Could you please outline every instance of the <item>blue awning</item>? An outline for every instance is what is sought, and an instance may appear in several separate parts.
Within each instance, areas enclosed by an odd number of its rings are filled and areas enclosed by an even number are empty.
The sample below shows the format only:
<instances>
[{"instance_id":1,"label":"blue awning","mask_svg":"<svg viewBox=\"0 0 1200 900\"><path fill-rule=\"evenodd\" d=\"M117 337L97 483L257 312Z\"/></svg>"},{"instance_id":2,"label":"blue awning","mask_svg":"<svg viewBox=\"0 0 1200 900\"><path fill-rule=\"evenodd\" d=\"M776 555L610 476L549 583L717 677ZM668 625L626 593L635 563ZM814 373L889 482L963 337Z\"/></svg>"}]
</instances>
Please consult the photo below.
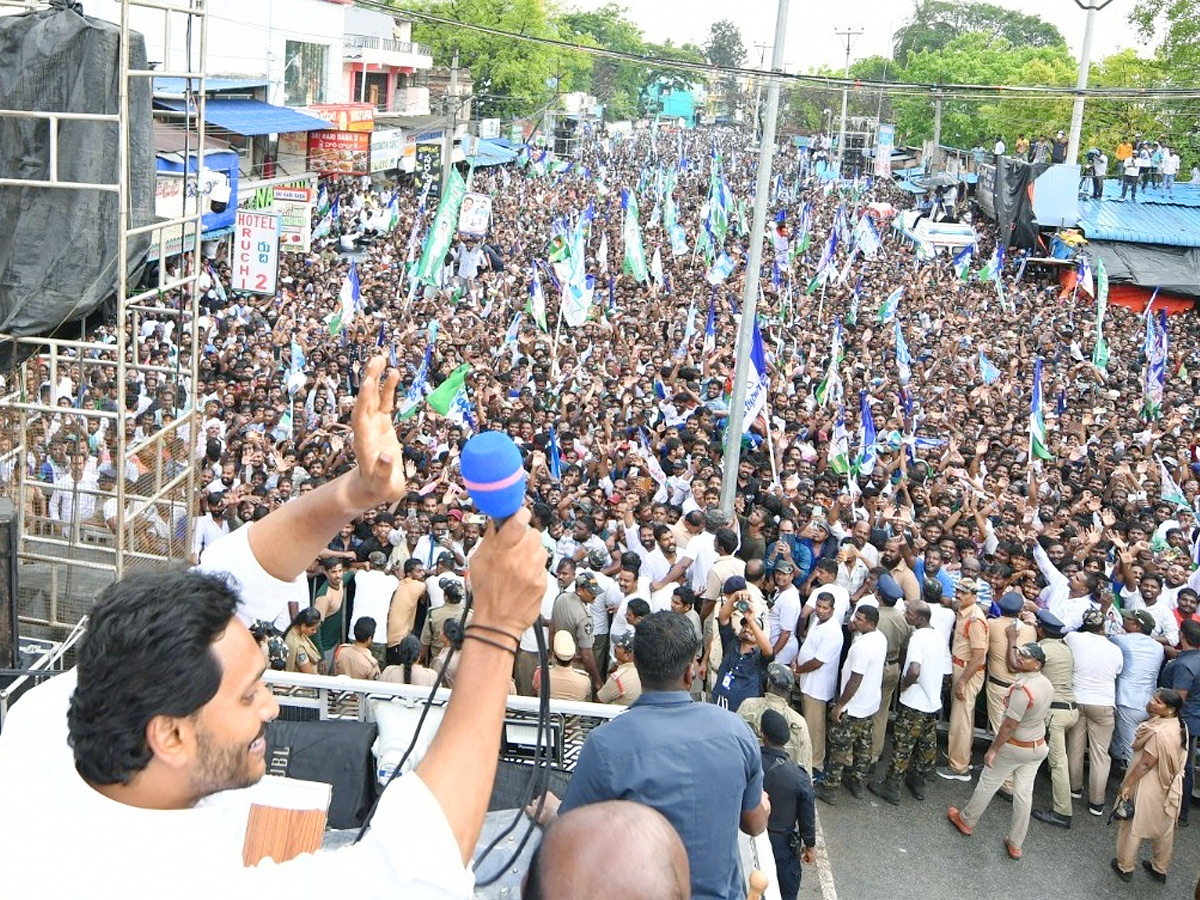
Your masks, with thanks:
<instances>
[{"instance_id":1,"label":"blue awning","mask_svg":"<svg viewBox=\"0 0 1200 900\"><path fill-rule=\"evenodd\" d=\"M208 98L205 105L205 118L206 122L236 134L251 136L280 133L317 131L330 129L330 124L323 119L284 107L280 107L259 101L247 99ZM185 105L182 100L155 98L155 104L169 110L182 111Z\"/></svg>"},{"instance_id":2,"label":"blue awning","mask_svg":"<svg viewBox=\"0 0 1200 900\"><path fill-rule=\"evenodd\" d=\"M207 77L205 81L205 91L210 92L234 90L247 90L267 87L270 83L265 79L259 79ZM182 77L166 76L156 76L153 80L153 91L155 96L180 97L184 95L188 79ZM198 89L199 83L197 79L190 79L193 83L193 90Z\"/></svg>"},{"instance_id":3,"label":"blue awning","mask_svg":"<svg viewBox=\"0 0 1200 900\"><path fill-rule=\"evenodd\" d=\"M468 159L471 164L477 167L506 164L514 161L517 157L517 152L503 146L491 139L479 139L475 145L474 152Z\"/></svg>"}]
</instances>

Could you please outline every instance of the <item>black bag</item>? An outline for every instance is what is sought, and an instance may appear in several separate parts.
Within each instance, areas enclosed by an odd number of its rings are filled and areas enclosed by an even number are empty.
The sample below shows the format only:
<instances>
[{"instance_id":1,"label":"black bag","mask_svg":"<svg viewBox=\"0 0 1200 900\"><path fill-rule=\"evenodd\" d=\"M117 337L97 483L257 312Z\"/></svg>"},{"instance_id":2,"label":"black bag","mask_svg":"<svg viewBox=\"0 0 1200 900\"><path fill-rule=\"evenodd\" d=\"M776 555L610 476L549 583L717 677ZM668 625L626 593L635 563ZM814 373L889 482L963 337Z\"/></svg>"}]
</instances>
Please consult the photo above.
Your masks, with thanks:
<instances>
[{"instance_id":1,"label":"black bag","mask_svg":"<svg viewBox=\"0 0 1200 900\"><path fill-rule=\"evenodd\" d=\"M327 783L333 787L327 822L332 829L359 828L375 799L375 766L371 751L377 732L375 723L326 721L301 722L277 720L270 723L267 730L267 760L269 774Z\"/></svg>"}]
</instances>

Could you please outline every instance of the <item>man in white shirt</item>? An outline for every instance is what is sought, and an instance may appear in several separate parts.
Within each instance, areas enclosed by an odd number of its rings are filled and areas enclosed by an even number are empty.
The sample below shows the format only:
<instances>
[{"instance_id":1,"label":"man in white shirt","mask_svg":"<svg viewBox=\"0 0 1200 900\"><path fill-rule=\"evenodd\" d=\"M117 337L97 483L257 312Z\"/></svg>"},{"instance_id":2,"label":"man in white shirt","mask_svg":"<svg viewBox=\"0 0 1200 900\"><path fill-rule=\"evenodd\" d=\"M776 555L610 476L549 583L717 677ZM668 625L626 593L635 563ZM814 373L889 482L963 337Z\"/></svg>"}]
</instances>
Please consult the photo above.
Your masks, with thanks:
<instances>
[{"instance_id":1,"label":"man in white shirt","mask_svg":"<svg viewBox=\"0 0 1200 900\"><path fill-rule=\"evenodd\" d=\"M770 606L767 619L768 629L768 638L774 650L774 661L788 666L796 659L799 649L799 641L797 635L802 605L798 589L793 585L791 572L777 570L773 576L777 592Z\"/></svg>"},{"instance_id":2,"label":"man in white shirt","mask_svg":"<svg viewBox=\"0 0 1200 900\"><path fill-rule=\"evenodd\" d=\"M374 551L369 555L366 568L356 573L353 612L353 620L350 624L350 631L354 631L354 625L360 618L369 617L375 621L376 627L372 643L372 651L383 668L387 642L387 622L392 598L399 584L399 579L385 571L387 558L382 551Z\"/></svg>"},{"instance_id":3,"label":"man in white shirt","mask_svg":"<svg viewBox=\"0 0 1200 900\"><path fill-rule=\"evenodd\" d=\"M1066 632L1078 630L1082 623L1085 611L1098 608L1093 598L1099 585L1097 574L1081 570L1069 579L1055 566L1039 542L1031 539L1028 543L1036 564L1047 583L1045 591L1046 607L1063 625Z\"/></svg>"},{"instance_id":4,"label":"man in white shirt","mask_svg":"<svg viewBox=\"0 0 1200 900\"><path fill-rule=\"evenodd\" d=\"M799 674L802 699L802 712L807 723L812 744L814 773L823 771L826 748L826 723L829 702L833 700L837 687L837 667L844 641L841 623L835 614L837 592L846 593L843 587L827 586L818 589L810 598L814 605L815 622L811 624L794 664L794 669Z\"/></svg>"},{"instance_id":5,"label":"man in white shirt","mask_svg":"<svg viewBox=\"0 0 1200 900\"><path fill-rule=\"evenodd\" d=\"M224 501L222 494L209 494L206 501L208 512L194 520L191 560L193 565L199 564L206 549L230 531L226 516ZM284 628L291 623L286 621Z\"/></svg>"},{"instance_id":6,"label":"man in white shirt","mask_svg":"<svg viewBox=\"0 0 1200 900\"><path fill-rule=\"evenodd\" d=\"M94 467L87 466L88 458L86 454L76 453L71 456L70 469L55 481L49 505L49 516L60 528L64 536L71 537L75 525L93 522L95 518L98 482Z\"/></svg>"},{"instance_id":7,"label":"man in white shirt","mask_svg":"<svg viewBox=\"0 0 1200 900\"><path fill-rule=\"evenodd\" d=\"M829 759L825 768L824 782L816 791L818 798L832 805L836 804L843 771L849 769L846 785L856 798L862 798L864 785L871 766L872 719L881 705L883 672L888 650L887 640L877 629L880 614L877 607L860 605L851 622L851 630L857 634L842 669L841 692L830 714Z\"/></svg>"},{"instance_id":8,"label":"man in white shirt","mask_svg":"<svg viewBox=\"0 0 1200 900\"><path fill-rule=\"evenodd\" d=\"M868 785L870 791L893 805L899 805L901 781L905 783L916 799L924 800L926 780L935 768L937 756L937 719L942 705L941 692L944 676L944 645L938 633L931 627L930 606L922 600L906 604L905 619L913 629L907 645L905 669L900 681L899 706L894 725L892 754L886 777L880 782L873 782Z\"/></svg>"},{"instance_id":9,"label":"man in white shirt","mask_svg":"<svg viewBox=\"0 0 1200 900\"><path fill-rule=\"evenodd\" d=\"M1104 637L1105 617L1099 610L1089 610L1084 614L1081 630L1066 634L1064 639L1073 654L1073 690L1080 717L1067 733L1068 765L1072 795L1077 797L1081 794L1083 782L1083 757L1085 745L1089 755L1088 808L1093 815L1100 816L1103 812L1106 787L1111 765L1110 750L1115 724L1116 681L1123 668L1122 650Z\"/></svg>"},{"instance_id":10,"label":"man in white shirt","mask_svg":"<svg viewBox=\"0 0 1200 900\"><path fill-rule=\"evenodd\" d=\"M950 644L957 619L957 615L954 606L954 594L944 595L941 583L936 579L926 579L922 587L924 600L930 607L931 626L938 635L943 654L944 674L949 675L953 674L953 660L950 650Z\"/></svg>"},{"instance_id":11,"label":"man in white shirt","mask_svg":"<svg viewBox=\"0 0 1200 900\"><path fill-rule=\"evenodd\" d=\"M76 669L30 691L15 704L0 736L0 796L23 815L0 818L0 841L7 859L5 895L31 896L44 886L47 872L67 857L99 880L94 895L159 900L167 883L178 899L243 898L306 893L334 894L358 878L377 896L470 897L474 880L466 866L480 833L498 757L512 657L506 649L469 639L463 649L457 689L439 725L436 743L412 771L385 791L363 841L333 853L303 854L287 863L244 866L243 855L251 802L264 802L251 788L265 774L266 727L280 709L261 677L267 664L244 623L259 617L249 607L263 594L306 597L305 570L341 525L372 503L403 496L402 449L390 424L396 377L389 378L379 401L383 357L367 365L355 418L356 469L223 539L208 557L222 578L179 572L139 573L111 586L93 610ZM515 645L515 635L537 616L536 601L545 581L542 551L522 509L476 558L476 615Z\"/></svg>"}]
</instances>

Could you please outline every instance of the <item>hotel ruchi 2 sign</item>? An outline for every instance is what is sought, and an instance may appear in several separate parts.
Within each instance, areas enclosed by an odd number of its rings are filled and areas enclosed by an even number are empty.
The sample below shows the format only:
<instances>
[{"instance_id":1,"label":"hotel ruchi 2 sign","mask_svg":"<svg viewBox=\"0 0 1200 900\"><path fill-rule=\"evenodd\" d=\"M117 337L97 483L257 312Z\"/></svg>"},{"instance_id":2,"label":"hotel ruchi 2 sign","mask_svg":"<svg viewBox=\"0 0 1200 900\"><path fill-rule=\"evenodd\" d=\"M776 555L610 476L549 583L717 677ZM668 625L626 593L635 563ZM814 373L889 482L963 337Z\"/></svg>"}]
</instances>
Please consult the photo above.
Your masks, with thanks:
<instances>
[{"instance_id":1,"label":"hotel ruchi 2 sign","mask_svg":"<svg viewBox=\"0 0 1200 900\"><path fill-rule=\"evenodd\" d=\"M238 210L235 228L234 263L231 283L233 291L241 291L272 296L276 293L279 257L279 216L271 213Z\"/></svg>"}]
</instances>

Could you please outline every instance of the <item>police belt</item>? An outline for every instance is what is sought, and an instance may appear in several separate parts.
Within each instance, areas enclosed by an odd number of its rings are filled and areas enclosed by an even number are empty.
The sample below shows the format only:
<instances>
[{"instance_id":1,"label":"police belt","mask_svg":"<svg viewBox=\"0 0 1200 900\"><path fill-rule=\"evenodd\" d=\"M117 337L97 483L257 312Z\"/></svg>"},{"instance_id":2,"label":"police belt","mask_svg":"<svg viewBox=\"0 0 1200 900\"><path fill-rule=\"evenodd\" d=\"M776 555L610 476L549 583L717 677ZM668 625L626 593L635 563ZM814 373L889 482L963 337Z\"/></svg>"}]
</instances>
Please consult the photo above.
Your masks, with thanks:
<instances>
[{"instance_id":1,"label":"police belt","mask_svg":"<svg viewBox=\"0 0 1200 900\"><path fill-rule=\"evenodd\" d=\"M1033 741L1026 741L1010 738L1007 743L1014 746L1025 749L1030 749L1038 747L1046 743L1044 738L1040 738Z\"/></svg>"},{"instance_id":2,"label":"police belt","mask_svg":"<svg viewBox=\"0 0 1200 900\"><path fill-rule=\"evenodd\" d=\"M1014 682L1005 681L989 674L986 679L991 683L1001 687L1012 687Z\"/></svg>"},{"instance_id":3,"label":"police belt","mask_svg":"<svg viewBox=\"0 0 1200 900\"><path fill-rule=\"evenodd\" d=\"M1051 709L1072 710L1076 709L1076 705L1074 702L1056 701L1051 703Z\"/></svg>"}]
</instances>

